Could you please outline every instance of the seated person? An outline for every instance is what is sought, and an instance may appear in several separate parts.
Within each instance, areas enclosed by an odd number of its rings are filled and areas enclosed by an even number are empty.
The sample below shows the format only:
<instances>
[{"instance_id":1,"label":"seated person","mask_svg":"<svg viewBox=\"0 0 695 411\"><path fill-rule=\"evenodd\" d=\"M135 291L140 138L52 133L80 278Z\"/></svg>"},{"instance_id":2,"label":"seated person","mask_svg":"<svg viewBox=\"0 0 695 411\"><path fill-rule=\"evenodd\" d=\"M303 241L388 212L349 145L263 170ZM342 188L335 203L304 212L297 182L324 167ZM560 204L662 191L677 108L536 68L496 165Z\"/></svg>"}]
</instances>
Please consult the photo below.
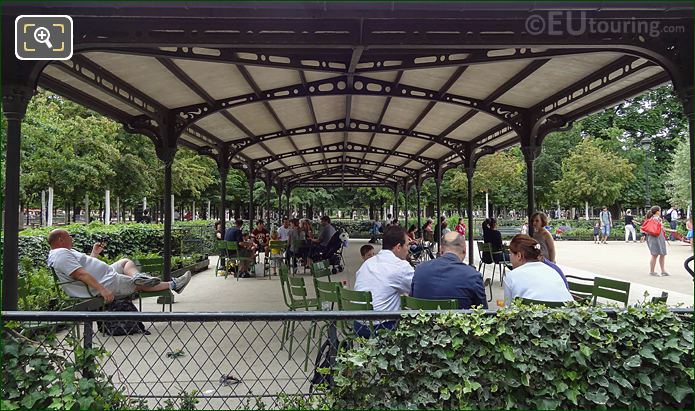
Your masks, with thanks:
<instances>
[{"instance_id":1,"label":"seated person","mask_svg":"<svg viewBox=\"0 0 695 411\"><path fill-rule=\"evenodd\" d=\"M269 233L265 228L263 220L258 220L256 228L252 229L251 236L256 245L258 251L264 251L266 254L268 251L267 247L269 238Z\"/></svg>"},{"instance_id":2,"label":"seated person","mask_svg":"<svg viewBox=\"0 0 695 411\"><path fill-rule=\"evenodd\" d=\"M331 224L330 217L325 215L320 218L322 228L318 238L312 240L311 260L316 259L318 255L322 253L326 248L331 239L336 232L336 230ZM311 261L308 263L311 264Z\"/></svg>"},{"instance_id":3,"label":"seated person","mask_svg":"<svg viewBox=\"0 0 695 411\"><path fill-rule=\"evenodd\" d=\"M48 266L53 268L60 282L69 282L80 281L85 284L69 283L60 285L68 296L79 298L88 298L95 294L101 295L108 304L118 298L125 298L138 291L151 292L161 291L169 289L181 293L191 279L191 272L187 271L184 275L178 278L172 278L170 282L162 282L160 278L148 276L138 272L137 268L131 260L122 259L110 265L96 258L103 249L103 244L95 243L90 256L73 249L73 239L67 231L60 229L55 229L49 233L48 240L50 249L47 261ZM89 288L89 292L85 289L84 284Z\"/></svg>"},{"instance_id":4,"label":"seated person","mask_svg":"<svg viewBox=\"0 0 695 411\"><path fill-rule=\"evenodd\" d=\"M488 218L482 223L483 235L483 239L484 243L492 244L492 252L503 251L503 243L501 233L497 228L496 218ZM498 263L502 261L509 261L509 255L505 253L498 253L492 254L492 259L490 253L483 253L482 261L487 264Z\"/></svg>"},{"instance_id":5,"label":"seated person","mask_svg":"<svg viewBox=\"0 0 695 411\"><path fill-rule=\"evenodd\" d=\"M573 301L572 297L558 273L548 265L544 264L540 244L534 239L528 235L518 234L512 240L510 244L510 257L513 269L506 274L504 285L505 304L510 305L513 300L518 297L541 301L556 302L564 302Z\"/></svg>"},{"instance_id":6,"label":"seated person","mask_svg":"<svg viewBox=\"0 0 695 411\"><path fill-rule=\"evenodd\" d=\"M240 261L239 271L238 275L242 278L247 278L251 277L249 270L250 264L256 248L253 242L244 239L244 236L242 232L243 220L240 219L235 221L235 226L227 229L224 238L225 241L237 242L239 249L239 257L249 257Z\"/></svg>"},{"instance_id":7,"label":"seated person","mask_svg":"<svg viewBox=\"0 0 695 411\"><path fill-rule=\"evenodd\" d=\"M368 244L364 245L360 248L360 253L363 260L364 262L375 255L374 248L372 245Z\"/></svg>"},{"instance_id":8,"label":"seated person","mask_svg":"<svg viewBox=\"0 0 695 411\"><path fill-rule=\"evenodd\" d=\"M464 263L466 252L466 243L465 238L455 231L445 234L441 240L443 255L435 259L420 263L415 270L412 283L412 296L417 298L443 300L448 299L458 299L459 309L469 309L476 305L487 309L488 307L482 276L476 269Z\"/></svg>"},{"instance_id":9,"label":"seated person","mask_svg":"<svg viewBox=\"0 0 695 411\"><path fill-rule=\"evenodd\" d=\"M408 249L406 232L397 226L387 228L383 236L382 250L377 254L363 263L357 272L354 289L358 291L370 291L372 295L372 305L375 311L400 311L400 295L407 294L411 291L411 287L414 269L406 260ZM355 320L355 331L360 336L368 338L370 334L370 326ZM375 323L373 328L375 332L381 329L392 329L396 326L394 320Z\"/></svg>"}]
</instances>

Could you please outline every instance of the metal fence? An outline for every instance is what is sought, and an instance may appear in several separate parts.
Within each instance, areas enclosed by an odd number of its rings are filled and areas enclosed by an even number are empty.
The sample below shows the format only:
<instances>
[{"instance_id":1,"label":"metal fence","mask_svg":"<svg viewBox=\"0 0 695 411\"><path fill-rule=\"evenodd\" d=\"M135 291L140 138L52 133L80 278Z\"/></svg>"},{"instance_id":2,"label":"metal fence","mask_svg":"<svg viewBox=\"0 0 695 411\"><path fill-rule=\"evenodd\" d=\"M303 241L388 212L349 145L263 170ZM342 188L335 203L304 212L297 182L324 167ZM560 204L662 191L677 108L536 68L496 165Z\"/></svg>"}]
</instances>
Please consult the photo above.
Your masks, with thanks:
<instances>
[{"instance_id":1,"label":"metal fence","mask_svg":"<svg viewBox=\"0 0 695 411\"><path fill-rule=\"evenodd\" d=\"M3 334L3 338L15 338L23 344L33 344L47 351L61 355L64 361L77 363L75 356L85 348L102 348L107 354L95 360L101 372L112 378L113 384L129 398L142 401L151 409L166 406L168 400L194 399L197 409L263 409L296 408L294 400L310 398L321 403L321 392L312 390L312 384L321 381L321 375L315 372L315 362L320 353L325 365L331 365L340 344L355 339L351 326L356 319L366 322L391 320L408 321L400 312L353 312L319 311L280 313L154 313L94 312L3 312L2 323L15 322L15 331ZM142 333L119 336L109 335L100 330L105 321L141 321L149 334ZM677 312L692 316L692 309L672 309ZM57 339L46 338L57 329ZM607 308L609 315L617 312Z\"/></svg>"}]
</instances>

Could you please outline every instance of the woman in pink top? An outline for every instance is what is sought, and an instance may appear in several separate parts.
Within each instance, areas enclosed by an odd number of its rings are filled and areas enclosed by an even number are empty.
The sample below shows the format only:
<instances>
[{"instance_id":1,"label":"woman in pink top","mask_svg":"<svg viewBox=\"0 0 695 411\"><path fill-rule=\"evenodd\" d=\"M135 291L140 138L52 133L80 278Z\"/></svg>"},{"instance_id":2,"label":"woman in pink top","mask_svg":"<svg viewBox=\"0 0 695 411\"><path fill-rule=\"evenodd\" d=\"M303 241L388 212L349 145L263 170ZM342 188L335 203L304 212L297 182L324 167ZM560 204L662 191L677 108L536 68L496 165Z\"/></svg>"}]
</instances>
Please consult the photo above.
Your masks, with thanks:
<instances>
[{"instance_id":1,"label":"woman in pink top","mask_svg":"<svg viewBox=\"0 0 695 411\"><path fill-rule=\"evenodd\" d=\"M465 237L466 233L466 226L463 218L460 218L455 228L456 232L458 232L461 236Z\"/></svg>"}]
</instances>

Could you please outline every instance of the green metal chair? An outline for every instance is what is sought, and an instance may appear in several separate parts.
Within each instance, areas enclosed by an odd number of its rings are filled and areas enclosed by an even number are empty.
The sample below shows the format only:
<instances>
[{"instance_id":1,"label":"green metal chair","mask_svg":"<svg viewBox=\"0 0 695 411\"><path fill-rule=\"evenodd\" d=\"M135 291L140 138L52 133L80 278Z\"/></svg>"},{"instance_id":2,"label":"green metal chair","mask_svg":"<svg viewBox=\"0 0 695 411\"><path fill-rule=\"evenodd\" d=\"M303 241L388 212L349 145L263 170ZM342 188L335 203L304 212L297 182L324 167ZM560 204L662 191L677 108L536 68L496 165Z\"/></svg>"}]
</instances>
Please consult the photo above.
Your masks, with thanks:
<instances>
[{"instance_id":1,"label":"green metal chair","mask_svg":"<svg viewBox=\"0 0 695 411\"><path fill-rule=\"evenodd\" d=\"M594 281L593 279L570 275L566 275L566 279L568 280L568 284L570 293L577 302L584 303L591 302L593 297Z\"/></svg>"},{"instance_id":2,"label":"green metal chair","mask_svg":"<svg viewBox=\"0 0 695 411\"><path fill-rule=\"evenodd\" d=\"M235 273L238 282L240 276L239 269L241 262L248 262L250 268L255 260L255 257L251 256L246 256L242 255L243 248L240 248L238 243L234 241L227 241L226 244L228 263L228 270L233 270Z\"/></svg>"},{"instance_id":3,"label":"green metal chair","mask_svg":"<svg viewBox=\"0 0 695 411\"><path fill-rule=\"evenodd\" d=\"M319 301L315 298L308 298L305 282L303 277L294 277L289 275L289 267L283 263L279 268L279 272L281 283L284 301L289 311L294 311L303 310L307 311L320 308ZM296 324L293 320L288 323L283 323L283 331L281 339L281 349L284 349L285 341L289 340L289 347L288 352L291 357L294 338ZM304 369L307 370L312 337L315 332L315 322L307 333L307 339L305 365Z\"/></svg>"},{"instance_id":4,"label":"green metal chair","mask_svg":"<svg viewBox=\"0 0 695 411\"><path fill-rule=\"evenodd\" d=\"M458 300L454 299L446 299L442 300L417 298L409 296L401 296L401 310L455 310L459 308Z\"/></svg>"},{"instance_id":5,"label":"green metal chair","mask_svg":"<svg viewBox=\"0 0 695 411\"><path fill-rule=\"evenodd\" d=\"M219 257L216 265L215 272L215 276L219 276L219 271L224 271L224 275L225 279L228 277L229 273L227 265L227 241L223 240L217 240L216 245L216 250Z\"/></svg>"},{"instance_id":6,"label":"green metal chair","mask_svg":"<svg viewBox=\"0 0 695 411\"><path fill-rule=\"evenodd\" d=\"M665 304L667 302L668 294L667 292L662 292L661 296L659 297L652 297L651 302L653 304L659 303L663 303Z\"/></svg>"},{"instance_id":7,"label":"green metal chair","mask_svg":"<svg viewBox=\"0 0 695 411\"><path fill-rule=\"evenodd\" d=\"M545 306L549 308L558 308L563 307L565 306L565 302L557 302L545 301L523 298L520 297L515 300L522 302L521 303L521 304L526 305L541 305Z\"/></svg>"},{"instance_id":8,"label":"green metal chair","mask_svg":"<svg viewBox=\"0 0 695 411\"><path fill-rule=\"evenodd\" d=\"M594 285L592 293L593 297L593 305L596 305L598 297L618 302L623 303L626 308L629 298L630 283L622 281L599 277L595 277L594 281Z\"/></svg>"},{"instance_id":9,"label":"green metal chair","mask_svg":"<svg viewBox=\"0 0 695 411\"><path fill-rule=\"evenodd\" d=\"M373 309L371 292L367 291L358 291L345 289L341 289L339 296L340 303L339 304L340 310L349 311L368 311ZM356 334L351 321L341 321L339 325L345 335L351 335ZM369 326L370 330L370 334L374 335L374 325L370 322Z\"/></svg>"},{"instance_id":10,"label":"green metal chair","mask_svg":"<svg viewBox=\"0 0 695 411\"><path fill-rule=\"evenodd\" d=\"M278 268L280 264L282 264L284 260L284 256L286 249L287 251L288 243L287 241L269 240L268 252L264 260L264 276L267 275L270 279L271 275L271 268ZM276 251L275 253L272 251Z\"/></svg>"},{"instance_id":11,"label":"green metal chair","mask_svg":"<svg viewBox=\"0 0 695 411\"><path fill-rule=\"evenodd\" d=\"M314 279L314 282L319 309L324 310L329 310L340 309L340 292L343 286L339 283L327 282Z\"/></svg>"},{"instance_id":12,"label":"green metal chair","mask_svg":"<svg viewBox=\"0 0 695 411\"><path fill-rule=\"evenodd\" d=\"M317 281L322 278L326 277L329 283L332 283L331 276L331 271L326 261L313 262L310 268L311 274L313 278L315 293L318 297L318 290Z\"/></svg>"},{"instance_id":13,"label":"green metal chair","mask_svg":"<svg viewBox=\"0 0 695 411\"><path fill-rule=\"evenodd\" d=\"M154 257L152 258L141 258L137 259L136 263L140 268L140 272L147 275L163 279L164 265L164 261L163 257ZM169 311L173 312L173 294L171 290L167 289L168 290L146 292L142 291L138 292L139 306L139 310L142 311L142 298L161 297L162 299L162 312L165 312L165 305L169 304Z\"/></svg>"},{"instance_id":14,"label":"green metal chair","mask_svg":"<svg viewBox=\"0 0 695 411\"><path fill-rule=\"evenodd\" d=\"M499 267L500 277L500 287L503 283L503 277L505 273L506 266L506 262L503 257L502 260L498 262L495 262L495 256L504 256L503 250L493 250L492 243L477 242L480 256L480 262L478 268L479 272L482 264L482 270L483 277L487 264L483 260L483 256L488 256L493 265L493 270L491 278L494 284L494 276L497 268Z\"/></svg>"}]
</instances>

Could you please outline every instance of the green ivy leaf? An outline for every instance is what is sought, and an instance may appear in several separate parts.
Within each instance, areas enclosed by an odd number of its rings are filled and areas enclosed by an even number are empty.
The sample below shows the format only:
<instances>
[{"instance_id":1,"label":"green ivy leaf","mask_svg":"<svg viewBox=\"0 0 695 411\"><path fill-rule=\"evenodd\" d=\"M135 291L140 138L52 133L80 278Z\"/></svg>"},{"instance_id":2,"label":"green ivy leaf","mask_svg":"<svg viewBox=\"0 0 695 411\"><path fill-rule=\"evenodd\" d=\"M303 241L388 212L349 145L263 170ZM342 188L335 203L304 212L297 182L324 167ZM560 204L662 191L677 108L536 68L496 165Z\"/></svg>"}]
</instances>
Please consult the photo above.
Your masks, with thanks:
<instances>
[{"instance_id":1,"label":"green ivy leaf","mask_svg":"<svg viewBox=\"0 0 695 411\"><path fill-rule=\"evenodd\" d=\"M4 410L15 410L20 408L15 402L3 399L1 403L2 407L0 407Z\"/></svg>"},{"instance_id":2,"label":"green ivy leaf","mask_svg":"<svg viewBox=\"0 0 695 411\"><path fill-rule=\"evenodd\" d=\"M594 328L587 331L588 335L596 339L601 339L601 335L599 329L595 328Z\"/></svg>"},{"instance_id":3,"label":"green ivy leaf","mask_svg":"<svg viewBox=\"0 0 695 411\"><path fill-rule=\"evenodd\" d=\"M25 408L30 409L34 407L34 406L38 401L43 399L46 397L45 393L35 391L30 393L22 399L20 403L24 409Z\"/></svg>"},{"instance_id":4,"label":"green ivy leaf","mask_svg":"<svg viewBox=\"0 0 695 411\"><path fill-rule=\"evenodd\" d=\"M647 346L642 348L639 351L639 355L645 358L653 360L658 363L658 359L654 356L652 347Z\"/></svg>"},{"instance_id":5,"label":"green ivy leaf","mask_svg":"<svg viewBox=\"0 0 695 411\"><path fill-rule=\"evenodd\" d=\"M516 358L512 348L508 345L506 344L502 344L500 348L500 350L502 353L505 359L508 361L514 362Z\"/></svg>"},{"instance_id":6,"label":"green ivy leaf","mask_svg":"<svg viewBox=\"0 0 695 411\"><path fill-rule=\"evenodd\" d=\"M598 390L594 391L590 391L585 394L585 396L588 400L593 402L597 404L603 405L607 403L609 398L608 397L606 390L603 388L599 388Z\"/></svg>"},{"instance_id":7,"label":"green ivy leaf","mask_svg":"<svg viewBox=\"0 0 695 411\"><path fill-rule=\"evenodd\" d=\"M623 364L625 368L635 368L640 366L642 362L640 356L638 355L634 355L630 357Z\"/></svg>"},{"instance_id":8,"label":"green ivy leaf","mask_svg":"<svg viewBox=\"0 0 695 411\"><path fill-rule=\"evenodd\" d=\"M591 355L593 351L589 346L585 345L580 343L579 345L580 351L585 357L589 358Z\"/></svg>"},{"instance_id":9,"label":"green ivy leaf","mask_svg":"<svg viewBox=\"0 0 695 411\"><path fill-rule=\"evenodd\" d=\"M693 393L693 388L688 386L666 385L663 389L668 393L680 404L686 396Z\"/></svg>"}]
</instances>

